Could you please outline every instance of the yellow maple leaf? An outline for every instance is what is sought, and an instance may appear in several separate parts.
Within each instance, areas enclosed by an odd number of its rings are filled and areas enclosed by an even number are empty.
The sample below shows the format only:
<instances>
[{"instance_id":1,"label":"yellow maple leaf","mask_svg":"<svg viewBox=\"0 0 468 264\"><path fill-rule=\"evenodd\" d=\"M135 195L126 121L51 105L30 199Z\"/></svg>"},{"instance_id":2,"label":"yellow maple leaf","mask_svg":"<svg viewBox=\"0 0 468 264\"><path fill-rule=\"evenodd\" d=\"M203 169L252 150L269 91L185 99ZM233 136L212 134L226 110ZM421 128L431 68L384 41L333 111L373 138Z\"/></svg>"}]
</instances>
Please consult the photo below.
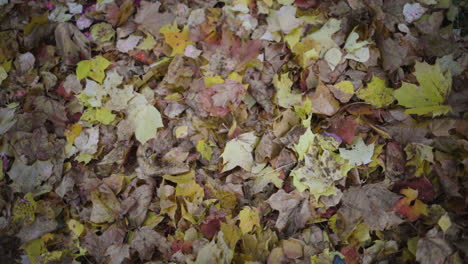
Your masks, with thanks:
<instances>
[{"instance_id":1,"label":"yellow maple leaf","mask_svg":"<svg viewBox=\"0 0 468 264\"><path fill-rule=\"evenodd\" d=\"M239 215L239 219L240 221L239 226L242 232L242 234L245 234L253 230L254 226L259 226L260 228L260 219L258 209L253 207L246 206L240 211Z\"/></svg>"},{"instance_id":2,"label":"yellow maple leaf","mask_svg":"<svg viewBox=\"0 0 468 264\"><path fill-rule=\"evenodd\" d=\"M80 124L74 124L68 127L68 128L65 132L67 143L71 145L81 132L82 130L82 125Z\"/></svg>"},{"instance_id":3,"label":"yellow maple leaf","mask_svg":"<svg viewBox=\"0 0 468 264\"><path fill-rule=\"evenodd\" d=\"M183 54L187 46L192 43L190 40L190 33L188 29L189 28L185 26L182 32L163 32L163 34L165 38L166 43L172 48L172 51L171 56L174 56L178 54Z\"/></svg>"}]
</instances>

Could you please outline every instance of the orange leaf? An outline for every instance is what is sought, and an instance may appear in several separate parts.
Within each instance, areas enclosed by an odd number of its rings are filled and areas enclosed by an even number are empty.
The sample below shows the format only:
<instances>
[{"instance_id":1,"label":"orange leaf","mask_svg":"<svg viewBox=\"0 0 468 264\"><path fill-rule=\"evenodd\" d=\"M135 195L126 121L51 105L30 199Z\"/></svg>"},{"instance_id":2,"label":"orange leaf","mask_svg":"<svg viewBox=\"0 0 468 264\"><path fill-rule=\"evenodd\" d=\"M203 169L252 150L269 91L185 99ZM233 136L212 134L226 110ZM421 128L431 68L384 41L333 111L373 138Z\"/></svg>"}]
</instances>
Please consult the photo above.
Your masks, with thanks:
<instances>
[{"instance_id":1,"label":"orange leaf","mask_svg":"<svg viewBox=\"0 0 468 264\"><path fill-rule=\"evenodd\" d=\"M409 221L413 222L420 218L421 215L427 215L427 205L421 201L417 199L418 191L410 188L405 189L401 189L400 193L406 196L398 201L397 202L394 207L395 211L407 217Z\"/></svg>"}]
</instances>

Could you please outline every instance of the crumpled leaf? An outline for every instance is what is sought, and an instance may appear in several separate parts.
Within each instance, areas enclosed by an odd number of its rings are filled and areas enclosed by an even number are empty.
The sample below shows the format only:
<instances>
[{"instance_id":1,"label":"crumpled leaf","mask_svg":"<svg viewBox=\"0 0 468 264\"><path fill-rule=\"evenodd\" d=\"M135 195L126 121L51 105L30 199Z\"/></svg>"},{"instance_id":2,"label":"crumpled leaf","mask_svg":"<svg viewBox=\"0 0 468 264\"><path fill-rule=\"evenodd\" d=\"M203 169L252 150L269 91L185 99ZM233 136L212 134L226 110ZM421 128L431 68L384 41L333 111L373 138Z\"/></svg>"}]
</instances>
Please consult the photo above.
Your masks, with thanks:
<instances>
[{"instance_id":1,"label":"crumpled leaf","mask_svg":"<svg viewBox=\"0 0 468 264\"><path fill-rule=\"evenodd\" d=\"M262 137L257 146L255 150L255 160L257 163L261 163L266 161L275 157L280 153L281 147L279 143L277 141L273 133L271 132L266 132Z\"/></svg>"},{"instance_id":2,"label":"crumpled leaf","mask_svg":"<svg viewBox=\"0 0 468 264\"><path fill-rule=\"evenodd\" d=\"M293 82L289 78L287 73L281 75L281 78L279 78L279 75L275 75L273 79L273 83L276 89L277 89L276 98L278 105L285 108L289 108L294 105L300 104L302 100L302 95L300 94L293 94L291 91L292 86Z\"/></svg>"},{"instance_id":3,"label":"crumpled leaf","mask_svg":"<svg viewBox=\"0 0 468 264\"><path fill-rule=\"evenodd\" d=\"M64 23L59 23L55 29L54 34L56 43L58 50L58 54L62 57L64 65L74 65L79 62L82 55L85 59L89 59L91 56L91 52L89 48L90 42L88 38L75 26L70 23L66 22Z\"/></svg>"},{"instance_id":4,"label":"crumpled leaf","mask_svg":"<svg viewBox=\"0 0 468 264\"><path fill-rule=\"evenodd\" d=\"M404 148L408 162L407 161L406 166L414 166L415 170L414 174L418 177L422 175L429 170L429 165L434 162L433 148L427 145L418 143L410 143Z\"/></svg>"},{"instance_id":5,"label":"crumpled leaf","mask_svg":"<svg viewBox=\"0 0 468 264\"><path fill-rule=\"evenodd\" d=\"M355 32L355 28L349 35L345 43L344 49L345 49L347 53L345 56L346 59L349 59L354 60L360 62L365 62L369 60L370 56L370 52L368 47L365 47L370 43L367 41L358 41L359 37L359 34Z\"/></svg>"},{"instance_id":6,"label":"crumpled leaf","mask_svg":"<svg viewBox=\"0 0 468 264\"><path fill-rule=\"evenodd\" d=\"M94 127L83 130L76 138L75 137L74 144L78 150L79 151L83 153L92 154L96 153L98 147L99 137L99 126Z\"/></svg>"},{"instance_id":7,"label":"crumpled leaf","mask_svg":"<svg viewBox=\"0 0 468 264\"><path fill-rule=\"evenodd\" d=\"M437 63L439 64L443 72L451 71L452 76L456 76L460 74L464 71L464 67L458 62L454 60L453 55L454 54L450 54L448 55L447 55L437 59L436 62Z\"/></svg>"},{"instance_id":8,"label":"crumpled leaf","mask_svg":"<svg viewBox=\"0 0 468 264\"><path fill-rule=\"evenodd\" d=\"M248 233L253 230L254 226L260 227L260 218L258 208L246 206L240 211L239 216L239 220L240 220L239 224L242 234L244 234Z\"/></svg>"},{"instance_id":9,"label":"crumpled leaf","mask_svg":"<svg viewBox=\"0 0 468 264\"><path fill-rule=\"evenodd\" d=\"M116 216L120 209L120 204L115 195L109 188L100 188L100 190L93 191L91 195L91 199L93 204L90 217L90 221L99 224L108 222L109 223L114 222Z\"/></svg>"},{"instance_id":10,"label":"crumpled leaf","mask_svg":"<svg viewBox=\"0 0 468 264\"><path fill-rule=\"evenodd\" d=\"M443 234L436 229L438 228L432 228L426 235L426 236L418 240L417 247L416 255L416 259L419 263L424 264L443 263L451 255L453 251L449 243L444 239Z\"/></svg>"},{"instance_id":11,"label":"crumpled leaf","mask_svg":"<svg viewBox=\"0 0 468 264\"><path fill-rule=\"evenodd\" d=\"M146 184L138 187L134 190L129 199L133 199L135 202L134 206L128 211L128 219L131 226L137 227L141 225L145 220L148 211L147 209L150 204L153 197L153 192L154 188L148 184Z\"/></svg>"},{"instance_id":12,"label":"crumpled leaf","mask_svg":"<svg viewBox=\"0 0 468 264\"><path fill-rule=\"evenodd\" d=\"M247 171L251 170L254 163L252 152L256 143L257 138L253 132L250 132L239 135L237 138L231 140L227 143L223 152L221 156L223 159L223 168L222 172L228 171L238 166L242 168Z\"/></svg>"},{"instance_id":13,"label":"crumpled leaf","mask_svg":"<svg viewBox=\"0 0 468 264\"><path fill-rule=\"evenodd\" d=\"M153 254L155 246L162 254L167 254L170 248L168 242L165 237L164 237L150 227L144 226L135 232L135 236L131 242L131 248L135 249L138 253L141 259L145 260L149 260Z\"/></svg>"},{"instance_id":14,"label":"crumpled leaf","mask_svg":"<svg viewBox=\"0 0 468 264\"><path fill-rule=\"evenodd\" d=\"M341 157L349 161L350 164L359 166L360 165L364 165L369 163L372 161L372 157L374 152L374 143L367 145L366 145L361 137L357 137L359 138L356 138L351 146L351 150L348 150L344 148L340 148L339 150Z\"/></svg>"},{"instance_id":15,"label":"crumpled leaf","mask_svg":"<svg viewBox=\"0 0 468 264\"><path fill-rule=\"evenodd\" d=\"M354 186L344 191L344 194L342 200L343 205L339 212L346 216L346 221L352 221L352 219L358 219L362 217L371 230L383 230L400 224L403 221L391 210L400 197L396 194L390 191L384 186L381 184L368 184L360 187Z\"/></svg>"},{"instance_id":16,"label":"crumpled leaf","mask_svg":"<svg viewBox=\"0 0 468 264\"><path fill-rule=\"evenodd\" d=\"M225 241L225 236L222 232L218 232L216 239L214 239L209 243L202 247L198 253L196 260L194 262L190 261L187 263L194 264L208 264L227 263L231 263L234 255L234 251L229 247Z\"/></svg>"},{"instance_id":17,"label":"crumpled leaf","mask_svg":"<svg viewBox=\"0 0 468 264\"><path fill-rule=\"evenodd\" d=\"M305 224L308 219L311 215L309 211L301 208L301 204L305 199L303 195L296 191L290 193L286 193L282 188L279 191L270 196L270 197L267 201L271 208L275 210L279 211L279 215L276 221L275 225L277 229L281 231L286 227L288 223L293 224L289 222L294 218L292 213L299 211L299 218L302 219L302 224ZM308 206L307 202L304 202L305 206ZM303 226L298 226L299 229Z\"/></svg>"},{"instance_id":18,"label":"crumpled leaf","mask_svg":"<svg viewBox=\"0 0 468 264\"><path fill-rule=\"evenodd\" d=\"M360 88L356 93L358 97L366 102L371 104L379 108L381 108L390 105L395 100L393 96L393 89L386 87L385 81L373 75L371 82L368 83L366 88Z\"/></svg>"},{"instance_id":19,"label":"crumpled leaf","mask_svg":"<svg viewBox=\"0 0 468 264\"><path fill-rule=\"evenodd\" d=\"M414 84L403 82L402 87L394 91L394 95L399 104L408 108L404 113L411 114L424 115L432 113L432 117L448 113L451 109L451 107L447 105L443 105L444 101L451 89L452 85L452 78L450 72L443 73L438 63L431 65L427 63L416 62L414 74L419 83L419 86Z\"/></svg>"},{"instance_id":20,"label":"crumpled leaf","mask_svg":"<svg viewBox=\"0 0 468 264\"><path fill-rule=\"evenodd\" d=\"M82 245L87 251L87 253L96 258L97 262L102 262L106 257L105 251L113 244L122 244L125 237L125 232L122 228L118 228L115 224L104 231L101 236L93 232L87 232L85 236L82 241Z\"/></svg>"}]
</instances>

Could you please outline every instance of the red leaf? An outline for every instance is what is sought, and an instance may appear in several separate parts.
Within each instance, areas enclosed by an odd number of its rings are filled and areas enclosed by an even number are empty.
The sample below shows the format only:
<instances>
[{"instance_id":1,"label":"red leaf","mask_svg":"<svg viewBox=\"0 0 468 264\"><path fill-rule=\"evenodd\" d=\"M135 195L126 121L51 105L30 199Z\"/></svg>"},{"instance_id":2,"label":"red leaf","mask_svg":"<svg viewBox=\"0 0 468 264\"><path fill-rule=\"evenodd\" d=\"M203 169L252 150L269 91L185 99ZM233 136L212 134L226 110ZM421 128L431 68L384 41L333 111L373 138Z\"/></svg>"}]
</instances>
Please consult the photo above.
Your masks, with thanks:
<instances>
[{"instance_id":1,"label":"red leaf","mask_svg":"<svg viewBox=\"0 0 468 264\"><path fill-rule=\"evenodd\" d=\"M344 259L346 264L356 264L360 263L359 260L360 255L359 254L353 246L346 246L348 247L344 247L341 251L341 255L342 253L345 257L345 259Z\"/></svg>"},{"instance_id":2,"label":"red leaf","mask_svg":"<svg viewBox=\"0 0 468 264\"><path fill-rule=\"evenodd\" d=\"M397 176L403 174L405 170L406 158L405 154L399 143L395 142L389 142L386 147L386 162L387 172L392 176Z\"/></svg>"},{"instance_id":3,"label":"red leaf","mask_svg":"<svg viewBox=\"0 0 468 264\"><path fill-rule=\"evenodd\" d=\"M430 202L434 200L435 198L435 194L432 183L426 178L424 177L421 177L413 179L399 182L394 185L393 190L395 192L399 192L403 189L408 188L414 189L418 191L418 199L419 199L425 202Z\"/></svg>"},{"instance_id":4,"label":"red leaf","mask_svg":"<svg viewBox=\"0 0 468 264\"><path fill-rule=\"evenodd\" d=\"M230 112L229 103L234 107L239 106L242 100L245 90L242 84L234 80L229 79L224 82L226 83L212 85L211 87L201 89L198 100L202 107L213 116L223 117Z\"/></svg>"},{"instance_id":5,"label":"red leaf","mask_svg":"<svg viewBox=\"0 0 468 264\"><path fill-rule=\"evenodd\" d=\"M200 230L203 235L208 239L212 239L220 229L221 223L221 222L225 222L225 217L227 214L226 212L221 210L213 213L208 216L203 222L200 227Z\"/></svg>"},{"instance_id":6,"label":"red leaf","mask_svg":"<svg viewBox=\"0 0 468 264\"><path fill-rule=\"evenodd\" d=\"M348 119L336 119L332 120L331 127L327 130L329 131L326 132L335 134L343 139L346 143L351 144L353 141L355 137L358 124L355 119L346 118Z\"/></svg>"},{"instance_id":7,"label":"red leaf","mask_svg":"<svg viewBox=\"0 0 468 264\"><path fill-rule=\"evenodd\" d=\"M192 253L192 242L177 241L173 241L171 245L171 252L169 253L169 257L170 257L177 252L180 251L185 254L188 254Z\"/></svg>"},{"instance_id":8,"label":"red leaf","mask_svg":"<svg viewBox=\"0 0 468 264\"><path fill-rule=\"evenodd\" d=\"M64 98L68 98L72 95L72 91L70 89L66 90L63 84L64 83L61 83L56 90L57 94L63 97Z\"/></svg>"},{"instance_id":9,"label":"red leaf","mask_svg":"<svg viewBox=\"0 0 468 264\"><path fill-rule=\"evenodd\" d=\"M394 210L398 213L407 217L409 221L413 222L419 219L422 214L427 215L427 206L420 200L416 199L418 195L418 191L410 188L402 189L400 192L406 196L398 201L397 202L394 207Z\"/></svg>"},{"instance_id":10,"label":"red leaf","mask_svg":"<svg viewBox=\"0 0 468 264\"><path fill-rule=\"evenodd\" d=\"M240 70L249 62L254 59L259 55L261 48L262 48L261 43L259 40L249 40L245 43L241 43L240 40L236 40L238 41L235 41L233 46L231 50L231 56L236 59L238 63L236 67L236 71Z\"/></svg>"}]
</instances>

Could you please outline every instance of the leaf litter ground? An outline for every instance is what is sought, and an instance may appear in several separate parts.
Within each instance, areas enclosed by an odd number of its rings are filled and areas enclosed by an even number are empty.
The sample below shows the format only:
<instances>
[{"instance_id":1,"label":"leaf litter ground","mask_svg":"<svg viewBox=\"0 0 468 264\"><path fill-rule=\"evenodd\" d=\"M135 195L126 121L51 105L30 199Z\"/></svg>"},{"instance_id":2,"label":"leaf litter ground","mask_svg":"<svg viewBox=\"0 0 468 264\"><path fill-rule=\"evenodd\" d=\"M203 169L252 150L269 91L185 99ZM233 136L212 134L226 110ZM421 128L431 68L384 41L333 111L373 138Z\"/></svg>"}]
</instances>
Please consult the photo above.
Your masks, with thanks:
<instances>
[{"instance_id":1,"label":"leaf litter ground","mask_svg":"<svg viewBox=\"0 0 468 264\"><path fill-rule=\"evenodd\" d=\"M358 263L466 263L468 255L467 227L468 153L466 69L468 58L466 51L467 4L462 1L440 0L337 0L135 1L131 0L55 1L0 1L0 136L2 141L0 166L0 263L200 263L311 263L315 264Z\"/></svg>"}]
</instances>

